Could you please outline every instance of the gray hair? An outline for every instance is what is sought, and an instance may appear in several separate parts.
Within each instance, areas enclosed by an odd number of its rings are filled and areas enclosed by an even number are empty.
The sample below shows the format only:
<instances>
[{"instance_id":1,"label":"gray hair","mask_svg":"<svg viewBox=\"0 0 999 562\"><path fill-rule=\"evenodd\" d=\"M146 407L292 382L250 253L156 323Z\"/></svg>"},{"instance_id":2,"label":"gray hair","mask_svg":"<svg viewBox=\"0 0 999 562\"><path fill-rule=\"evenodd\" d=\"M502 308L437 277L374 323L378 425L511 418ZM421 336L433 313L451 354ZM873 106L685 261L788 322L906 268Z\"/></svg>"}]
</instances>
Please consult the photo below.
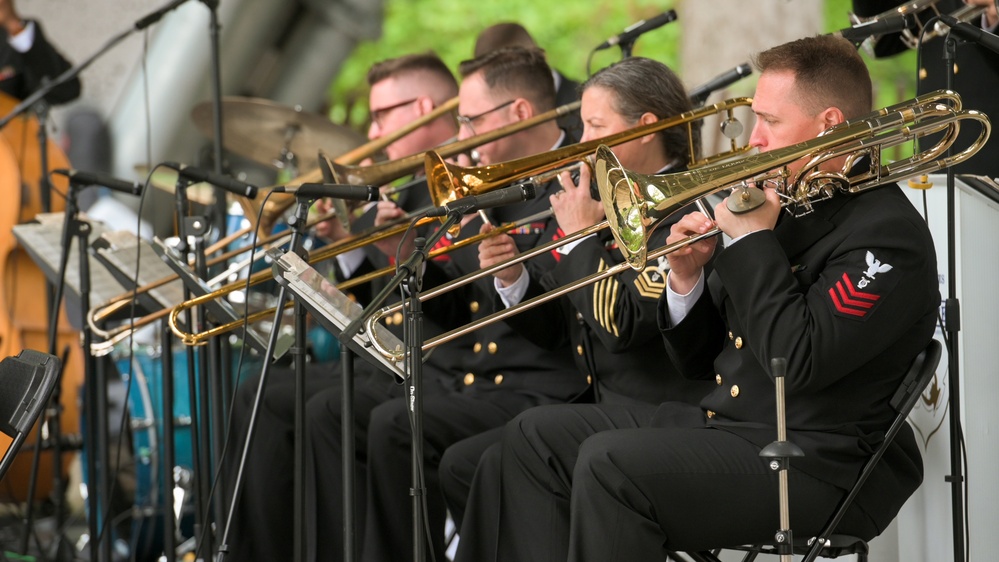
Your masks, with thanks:
<instances>
[{"instance_id":1,"label":"gray hair","mask_svg":"<svg viewBox=\"0 0 999 562\"><path fill-rule=\"evenodd\" d=\"M598 71L581 86L581 92L596 85L613 93L612 110L635 124L645 112L653 113L660 120L676 116L694 109L681 79L664 64L651 59L640 57L630 57ZM671 127L660 132L667 158L672 159L680 158L689 163L700 156L700 128L696 123L692 128L692 142L694 154L690 155L687 126Z\"/></svg>"}]
</instances>

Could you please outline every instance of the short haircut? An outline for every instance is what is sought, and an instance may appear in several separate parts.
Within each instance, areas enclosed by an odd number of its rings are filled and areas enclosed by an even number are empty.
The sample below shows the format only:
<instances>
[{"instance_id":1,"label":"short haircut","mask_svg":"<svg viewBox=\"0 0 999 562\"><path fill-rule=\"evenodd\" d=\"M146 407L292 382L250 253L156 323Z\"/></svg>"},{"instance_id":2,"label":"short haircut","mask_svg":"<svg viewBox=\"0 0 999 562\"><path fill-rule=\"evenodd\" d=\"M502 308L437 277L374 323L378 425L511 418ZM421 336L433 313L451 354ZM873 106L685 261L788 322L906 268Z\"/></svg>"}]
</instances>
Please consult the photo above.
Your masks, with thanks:
<instances>
[{"instance_id":1,"label":"short haircut","mask_svg":"<svg viewBox=\"0 0 999 562\"><path fill-rule=\"evenodd\" d=\"M434 99L435 102L440 103L457 95L458 86L455 77L438 55L432 52L412 54L382 61L374 64L368 71L367 80L369 87L390 78L397 78L414 75L418 75L440 88L445 99Z\"/></svg>"},{"instance_id":2,"label":"short haircut","mask_svg":"<svg viewBox=\"0 0 999 562\"><path fill-rule=\"evenodd\" d=\"M588 79L581 87L582 92L591 87L603 88L613 93L612 110L635 124L648 111L661 120L677 116L693 109L692 103L680 78L667 66L657 61L640 57L630 57L601 70ZM700 153L700 125L691 126L694 154L690 154L687 126L674 126L660 132L667 158L684 158L686 162L691 162L698 158Z\"/></svg>"},{"instance_id":3,"label":"short haircut","mask_svg":"<svg viewBox=\"0 0 999 562\"><path fill-rule=\"evenodd\" d=\"M845 39L827 35L822 35L795 40L759 53L754 58L754 63L761 73L787 71L793 73L795 80L794 101L813 116L830 107L838 107L848 120L866 115L872 111L872 85L869 71L854 45Z\"/></svg>"},{"instance_id":4,"label":"short haircut","mask_svg":"<svg viewBox=\"0 0 999 562\"><path fill-rule=\"evenodd\" d=\"M486 85L493 91L527 99L538 113L549 111L555 107L555 92L553 75L545 59L544 53L539 49L527 49L520 47L509 47L492 51L480 57L462 62L459 67L460 74L465 78L473 74L481 72Z\"/></svg>"},{"instance_id":5,"label":"short haircut","mask_svg":"<svg viewBox=\"0 0 999 562\"><path fill-rule=\"evenodd\" d=\"M473 56L477 58L496 50L508 47L539 48L529 32L521 25L513 22L501 22L484 29L477 37Z\"/></svg>"}]
</instances>

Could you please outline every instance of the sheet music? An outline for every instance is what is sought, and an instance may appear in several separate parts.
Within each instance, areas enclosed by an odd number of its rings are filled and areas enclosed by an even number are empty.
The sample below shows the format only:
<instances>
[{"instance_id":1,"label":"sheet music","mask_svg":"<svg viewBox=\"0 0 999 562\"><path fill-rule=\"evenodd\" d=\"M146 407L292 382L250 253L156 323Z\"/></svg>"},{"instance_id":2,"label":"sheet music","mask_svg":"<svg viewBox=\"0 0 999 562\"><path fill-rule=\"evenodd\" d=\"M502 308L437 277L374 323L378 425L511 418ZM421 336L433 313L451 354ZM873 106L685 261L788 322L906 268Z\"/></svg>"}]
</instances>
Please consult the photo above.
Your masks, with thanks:
<instances>
[{"instance_id":1,"label":"sheet music","mask_svg":"<svg viewBox=\"0 0 999 562\"><path fill-rule=\"evenodd\" d=\"M183 286L181 281L167 264L161 260L150 244L136 237L133 233L125 231L109 231L101 234L92 244L97 259L104 264L114 277L131 291L136 282L136 258L138 249L138 273L137 286L142 287L168 277L175 277L174 281L150 290L140 295L140 302L149 311L175 306L184 301Z\"/></svg>"},{"instance_id":2,"label":"sheet music","mask_svg":"<svg viewBox=\"0 0 999 562\"><path fill-rule=\"evenodd\" d=\"M31 258L43 272L50 283L56 284L57 280L62 252L62 239L64 223L64 212L38 214L32 222L16 225L12 229L15 237ZM90 290L89 299L91 304L102 303L122 293L126 290L97 260L89 260ZM65 276L66 296L79 308L81 293L79 266L79 253L77 239L73 236ZM91 227L90 241L104 233L106 228L102 223L95 221L86 221Z\"/></svg>"},{"instance_id":3,"label":"sheet music","mask_svg":"<svg viewBox=\"0 0 999 562\"><path fill-rule=\"evenodd\" d=\"M344 328L363 313L362 307L337 289L318 272L296 254L279 249L272 249L267 252L273 263L275 279L290 290L311 313L316 320L334 334L340 335ZM376 366L401 379L406 379L404 361L395 362L372 350L368 332L362 332L351 338L350 347L354 352L372 358ZM396 350L405 350L403 342L384 326L375 323L378 339L388 348Z\"/></svg>"}]
</instances>

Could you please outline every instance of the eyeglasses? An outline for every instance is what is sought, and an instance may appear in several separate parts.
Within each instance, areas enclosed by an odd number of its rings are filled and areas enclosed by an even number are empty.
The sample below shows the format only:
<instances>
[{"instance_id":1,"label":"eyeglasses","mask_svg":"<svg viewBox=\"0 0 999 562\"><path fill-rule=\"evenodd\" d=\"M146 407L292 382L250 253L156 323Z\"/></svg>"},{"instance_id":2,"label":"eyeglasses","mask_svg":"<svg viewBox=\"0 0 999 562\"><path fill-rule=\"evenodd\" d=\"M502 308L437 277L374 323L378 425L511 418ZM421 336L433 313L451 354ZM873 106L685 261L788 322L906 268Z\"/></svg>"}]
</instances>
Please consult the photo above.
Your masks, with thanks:
<instances>
[{"instance_id":1,"label":"eyeglasses","mask_svg":"<svg viewBox=\"0 0 999 562\"><path fill-rule=\"evenodd\" d=\"M394 110L416 102L420 98L415 98L404 101L382 108L371 110L369 112L372 122L382 129L383 125L382 122L390 112Z\"/></svg>"},{"instance_id":2,"label":"eyeglasses","mask_svg":"<svg viewBox=\"0 0 999 562\"><path fill-rule=\"evenodd\" d=\"M473 116L469 116L457 115L456 118L459 127L464 126L468 128L474 136L476 134L472 124L476 121L485 116L508 106L517 101L514 99L493 107L493 108Z\"/></svg>"}]
</instances>

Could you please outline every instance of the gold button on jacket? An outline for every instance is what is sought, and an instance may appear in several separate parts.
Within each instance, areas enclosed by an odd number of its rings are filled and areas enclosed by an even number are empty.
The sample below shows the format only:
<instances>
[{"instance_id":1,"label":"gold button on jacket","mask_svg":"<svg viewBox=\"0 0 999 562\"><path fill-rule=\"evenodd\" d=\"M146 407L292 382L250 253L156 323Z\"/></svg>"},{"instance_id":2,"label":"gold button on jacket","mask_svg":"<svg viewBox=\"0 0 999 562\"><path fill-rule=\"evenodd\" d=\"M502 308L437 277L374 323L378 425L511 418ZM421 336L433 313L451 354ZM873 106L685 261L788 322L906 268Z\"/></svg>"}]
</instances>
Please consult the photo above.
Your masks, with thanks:
<instances>
[{"instance_id":1,"label":"gold button on jacket","mask_svg":"<svg viewBox=\"0 0 999 562\"><path fill-rule=\"evenodd\" d=\"M738 385L733 385L730 390L730 395L734 398L739 396L740 390Z\"/></svg>"},{"instance_id":2,"label":"gold button on jacket","mask_svg":"<svg viewBox=\"0 0 999 562\"><path fill-rule=\"evenodd\" d=\"M467 385L472 385L474 382L475 378L474 374L470 373L469 373L464 376L464 383L467 387Z\"/></svg>"}]
</instances>

